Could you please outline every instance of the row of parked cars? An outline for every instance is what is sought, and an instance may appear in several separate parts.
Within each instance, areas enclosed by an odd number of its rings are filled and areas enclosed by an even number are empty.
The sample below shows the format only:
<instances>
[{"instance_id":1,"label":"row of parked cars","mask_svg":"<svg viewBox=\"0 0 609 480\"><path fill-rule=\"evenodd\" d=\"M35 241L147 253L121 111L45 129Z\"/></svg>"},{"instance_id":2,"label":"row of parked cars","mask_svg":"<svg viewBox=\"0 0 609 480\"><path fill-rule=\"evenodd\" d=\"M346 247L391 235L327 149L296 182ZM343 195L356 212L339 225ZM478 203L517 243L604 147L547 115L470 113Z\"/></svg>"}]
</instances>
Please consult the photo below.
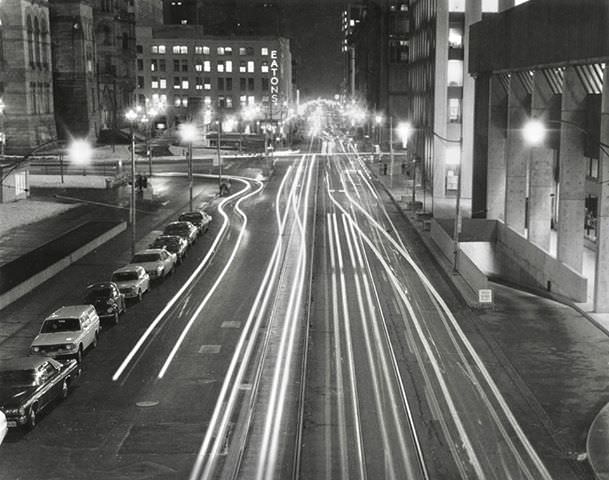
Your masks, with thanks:
<instances>
[{"instance_id":1,"label":"row of parked cars","mask_svg":"<svg viewBox=\"0 0 609 480\"><path fill-rule=\"evenodd\" d=\"M86 288L84 304L61 307L43 321L40 331L31 344L30 356L0 361L0 439L1 443L3 421L9 427L25 426L32 429L36 424L39 412L53 401L67 397L71 383L81 374L81 364L84 351L97 345L101 329L100 318L118 325L120 315L125 312L128 300L141 301L143 294L149 291L153 280L159 281L172 274L176 266L184 260L188 249L202 233L206 232L212 219L205 211L184 212L177 221L168 224L161 235L146 249L136 253L129 264L113 272L111 280L92 284Z\"/></svg>"}]
</instances>

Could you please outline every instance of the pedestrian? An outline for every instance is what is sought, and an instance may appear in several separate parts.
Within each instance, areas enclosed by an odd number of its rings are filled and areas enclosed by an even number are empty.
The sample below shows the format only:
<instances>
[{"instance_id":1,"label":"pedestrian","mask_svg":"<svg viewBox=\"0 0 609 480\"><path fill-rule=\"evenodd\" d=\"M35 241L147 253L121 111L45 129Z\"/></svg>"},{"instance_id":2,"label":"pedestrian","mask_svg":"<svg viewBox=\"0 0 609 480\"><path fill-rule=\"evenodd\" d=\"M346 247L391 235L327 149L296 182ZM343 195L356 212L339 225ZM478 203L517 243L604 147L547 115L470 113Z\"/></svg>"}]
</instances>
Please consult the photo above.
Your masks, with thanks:
<instances>
[{"instance_id":1,"label":"pedestrian","mask_svg":"<svg viewBox=\"0 0 609 480\"><path fill-rule=\"evenodd\" d=\"M383 163L383 175L387 175L387 171L388 167L387 163Z\"/></svg>"}]
</instances>

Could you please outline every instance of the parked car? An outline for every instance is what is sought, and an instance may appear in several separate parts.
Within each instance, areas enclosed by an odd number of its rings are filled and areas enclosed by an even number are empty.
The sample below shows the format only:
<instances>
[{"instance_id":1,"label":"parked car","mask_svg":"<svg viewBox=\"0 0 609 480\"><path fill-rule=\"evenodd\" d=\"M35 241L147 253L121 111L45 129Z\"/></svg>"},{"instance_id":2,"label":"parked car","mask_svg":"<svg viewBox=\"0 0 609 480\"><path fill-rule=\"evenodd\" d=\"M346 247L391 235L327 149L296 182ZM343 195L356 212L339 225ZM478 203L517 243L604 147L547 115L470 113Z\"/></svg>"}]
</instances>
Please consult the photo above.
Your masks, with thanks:
<instances>
[{"instance_id":1,"label":"parked car","mask_svg":"<svg viewBox=\"0 0 609 480\"><path fill-rule=\"evenodd\" d=\"M133 257L130 263L132 265L140 265L146 270L151 280L161 279L172 273L177 262L177 256L163 248L152 248L137 252Z\"/></svg>"},{"instance_id":2,"label":"parked car","mask_svg":"<svg viewBox=\"0 0 609 480\"><path fill-rule=\"evenodd\" d=\"M93 305L97 312L100 319L112 319L114 324L118 324L120 315L125 312L126 306L125 295L121 293L117 284L113 282L101 282L88 285L85 296L85 301Z\"/></svg>"},{"instance_id":3,"label":"parked car","mask_svg":"<svg viewBox=\"0 0 609 480\"><path fill-rule=\"evenodd\" d=\"M212 218L210 215L203 211L196 210L182 213L178 218L179 221L189 221L197 228L199 235L207 231Z\"/></svg>"},{"instance_id":4,"label":"parked car","mask_svg":"<svg viewBox=\"0 0 609 480\"><path fill-rule=\"evenodd\" d=\"M8 425L6 417L4 413L0 409L0 444L1 446L3 440L5 437L8 430Z\"/></svg>"},{"instance_id":5,"label":"parked car","mask_svg":"<svg viewBox=\"0 0 609 480\"><path fill-rule=\"evenodd\" d=\"M188 241L182 237L175 235L160 235L154 242L150 244L150 248L165 248L170 252L176 255L177 263L181 263L186 255L186 251L188 247Z\"/></svg>"},{"instance_id":6,"label":"parked car","mask_svg":"<svg viewBox=\"0 0 609 480\"><path fill-rule=\"evenodd\" d=\"M76 305L61 307L44 320L39 333L31 344L31 353L56 358L71 356L81 362L83 353L89 347L94 348L97 344L101 327L99 317L93 305Z\"/></svg>"},{"instance_id":7,"label":"parked car","mask_svg":"<svg viewBox=\"0 0 609 480\"><path fill-rule=\"evenodd\" d=\"M30 356L5 360L0 363L0 409L6 417L8 427L26 426L32 429L37 423L39 413L56 399L65 399L74 381L79 377L81 370L79 363L73 359L63 363L48 357L36 357Z\"/></svg>"},{"instance_id":8,"label":"parked car","mask_svg":"<svg viewBox=\"0 0 609 480\"><path fill-rule=\"evenodd\" d=\"M141 301L144 293L150 290L150 277L144 268L139 265L127 265L113 272L112 277L112 281L118 285L120 292L124 294L126 299L137 298L138 301Z\"/></svg>"},{"instance_id":9,"label":"parked car","mask_svg":"<svg viewBox=\"0 0 609 480\"><path fill-rule=\"evenodd\" d=\"M167 235L176 235L180 236L188 241L189 245L191 245L196 241L198 234L197 228L189 221L175 221L177 222L172 222L165 227L163 233Z\"/></svg>"}]
</instances>

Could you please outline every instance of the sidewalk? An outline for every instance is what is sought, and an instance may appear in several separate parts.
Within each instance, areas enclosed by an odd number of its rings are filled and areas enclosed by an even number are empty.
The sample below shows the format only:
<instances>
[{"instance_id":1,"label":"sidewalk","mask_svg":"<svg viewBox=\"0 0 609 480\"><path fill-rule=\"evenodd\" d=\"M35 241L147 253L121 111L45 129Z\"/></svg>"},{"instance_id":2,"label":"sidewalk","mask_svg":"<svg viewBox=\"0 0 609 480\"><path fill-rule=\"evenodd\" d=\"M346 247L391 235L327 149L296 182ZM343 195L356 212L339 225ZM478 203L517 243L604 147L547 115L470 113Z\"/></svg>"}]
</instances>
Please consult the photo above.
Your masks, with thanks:
<instances>
[{"instance_id":1,"label":"sidewalk","mask_svg":"<svg viewBox=\"0 0 609 480\"><path fill-rule=\"evenodd\" d=\"M472 310L468 307L458 316L460 323L495 380L523 429L555 478L586 478L609 479L609 405L602 408L609 400L609 372L607 368L607 359L609 355L609 336L603 324L573 303L532 292L493 282L488 282L494 293L494 308L487 310ZM406 209L412 195L411 183L395 174L394 179L372 172L387 193L387 207L399 213L424 245L420 260L427 261L424 256L431 254L443 271L443 278L462 296L469 289L458 274L453 274L451 260L446 258L436 246L414 211ZM463 302L450 306L456 310L463 309ZM492 255L492 248L478 254L484 256Z\"/></svg>"}]
</instances>

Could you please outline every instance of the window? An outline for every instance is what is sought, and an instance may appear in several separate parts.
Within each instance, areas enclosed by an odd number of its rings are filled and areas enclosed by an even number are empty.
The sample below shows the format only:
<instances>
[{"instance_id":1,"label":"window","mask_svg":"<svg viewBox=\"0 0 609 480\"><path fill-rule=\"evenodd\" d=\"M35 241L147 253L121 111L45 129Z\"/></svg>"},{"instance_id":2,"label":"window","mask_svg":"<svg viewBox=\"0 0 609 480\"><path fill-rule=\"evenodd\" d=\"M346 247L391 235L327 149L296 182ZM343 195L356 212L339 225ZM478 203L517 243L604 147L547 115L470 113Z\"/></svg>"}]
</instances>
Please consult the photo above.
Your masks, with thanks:
<instances>
[{"instance_id":1,"label":"window","mask_svg":"<svg viewBox=\"0 0 609 480\"><path fill-rule=\"evenodd\" d=\"M183 46L174 45L172 48L172 53L177 54L187 54L188 52L188 48L189 47L181 45Z\"/></svg>"},{"instance_id":2,"label":"window","mask_svg":"<svg viewBox=\"0 0 609 480\"><path fill-rule=\"evenodd\" d=\"M464 12L465 10L465 1L467 0L449 0L449 12Z\"/></svg>"},{"instance_id":3,"label":"window","mask_svg":"<svg viewBox=\"0 0 609 480\"><path fill-rule=\"evenodd\" d=\"M144 88L144 77L142 76L137 76L137 88Z\"/></svg>"},{"instance_id":4,"label":"window","mask_svg":"<svg viewBox=\"0 0 609 480\"><path fill-rule=\"evenodd\" d=\"M244 91L245 90L246 90L247 81L246 78L241 77L240 80L240 90Z\"/></svg>"},{"instance_id":5,"label":"window","mask_svg":"<svg viewBox=\"0 0 609 480\"><path fill-rule=\"evenodd\" d=\"M454 48L462 48L463 44L462 45L463 37L463 32L461 28L453 28L449 28L449 33L448 37L449 47Z\"/></svg>"},{"instance_id":6,"label":"window","mask_svg":"<svg viewBox=\"0 0 609 480\"><path fill-rule=\"evenodd\" d=\"M160 54L164 54L166 53L166 49L165 45L159 45L158 48L158 53Z\"/></svg>"},{"instance_id":7,"label":"window","mask_svg":"<svg viewBox=\"0 0 609 480\"><path fill-rule=\"evenodd\" d=\"M161 89L166 89L167 87L167 83L165 78L160 78L159 85Z\"/></svg>"},{"instance_id":8,"label":"window","mask_svg":"<svg viewBox=\"0 0 609 480\"><path fill-rule=\"evenodd\" d=\"M182 78L181 85L182 89L188 89L189 87L189 82L188 78Z\"/></svg>"},{"instance_id":9,"label":"window","mask_svg":"<svg viewBox=\"0 0 609 480\"><path fill-rule=\"evenodd\" d=\"M240 61L239 72L242 73L246 73L247 69L247 66L246 61Z\"/></svg>"},{"instance_id":10,"label":"window","mask_svg":"<svg viewBox=\"0 0 609 480\"><path fill-rule=\"evenodd\" d=\"M242 56L247 55L247 49L244 47L240 47L239 50L239 55Z\"/></svg>"},{"instance_id":11,"label":"window","mask_svg":"<svg viewBox=\"0 0 609 480\"><path fill-rule=\"evenodd\" d=\"M242 95L238 98L240 98L240 103L243 107L247 102L247 97L246 95Z\"/></svg>"},{"instance_id":12,"label":"window","mask_svg":"<svg viewBox=\"0 0 609 480\"><path fill-rule=\"evenodd\" d=\"M463 60L448 60L448 73L447 78L448 82L448 86L456 86L458 87L463 85Z\"/></svg>"},{"instance_id":13,"label":"window","mask_svg":"<svg viewBox=\"0 0 609 480\"><path fill-rule=\"evenodd\" d=\"M158 70L157 60L151 60L150 69L151 72L154 72Z\"/></svg>"},{"instance_id":14,"label":"window","mask_svg":"<svg viewBox=\"0 0 609 480\"><path fill-rule=\"evenodd\" d=\"M195 71L199 72L203 71L203 65L201 64L196 64L195 67Z\"/></svg>"},{"instance_id":15,"label":"window","mask_svg":"<svg viewBox=\"0 0 609 480\"><path fill-rule=\"evenodd\" d=\"M180 54L188 54L188 47L186 46L180 46Z\"/></svg>"},{"instance_id":16,"label":"window","mask_svg":"<svg viewBox=\"0 0 609 480\"><path fill-rule=\"evenodd\" d=\"M211 90L211 78L209 77L205 77L204 80L204 89L207 90Z\"/></svg>"},{"instance_id":17,"label":"window","mask_svg":"<svg viewBox=\"0 0 609 480\"><path fill-rule=\"evenodd\" d=\"M490 13L498 12L499 10L498 0L482 0L482 11L483 13L487 13L492 12Z\"/></svg>"},{"instance_id":18,"label":"window","mask_svg":"<svg viewBox=\"0 0 609 480\"><path fill-rule=\"evenodd\" d=\"M203 54L205 55L209 55L210 53L210 47L206 46L203 46Z\"/></svg>"},{"instance_id":19,"label":"window","mask_svg":"<svg viewBox=\"0 0 609 480\"><path fill-rule=\"evenodd\" d=\"M225 71L230 73L231 71L232 73L232 62L231 60L227 60L225 63Z\"/></svg>"},{"instance_id":20,"label":"window","mask_svg":"<svg viewBox=\"0 0 609 480\"><path fill-rule=\"evenodd\" d=\"M269 66L267 61L262 61L261 66L261 73L268 73L269 71Z\"/></svg>"},{"instance_id":21,"label":"window","mask_svg":"<svg viewBox=\"0 0 609 480\"><path fill-rule=\"evenodd\" d=\"M181 60L181 71L184 72L188 72L188 60Z\"/></svg>"},{"instance_id":22,"label":"window","mask_svg":"<svg viewBox=\"0 0 609 480\"><path fill-rule=\"evenodd\" d=\"M232 52L232 47L225 47L225 54L228 55L232 55L233 51Z\"/></svg>"},{"instance_id":23,"label":"window","mask_svg":"<svg viewBox=\"0 0 609 480\"><path fill-rule=\"evenodd\" d=\"M151 53L154 54L158 54L158 45L152 45L151 48ZM140 47L142 46L137 46ZM138 53L140 53L139 51Z\"/></svg>"},{"instance_id":24,"label":"window","mask_svg":"<svg viewBox=\"0 0 609 480\"><path fill-rule=\"evenodd\" d=\"M393 63L408 62L408 51L409 46L408 44L408 40L389 39L389 61Z\"/></svg>"},{"instance_id":25,"label":"window","mask_svg":"<svg viewBox=\"0 0 609 480\"><path fill-rule=\"evenodd\" d=\"M172 53L175 54L179 54L180 52L180 47L176 45L175 44L172 48Z\"/></svg>"},{"instance_id":26,"label":"window","mask_svg":"<svg viewBox=\"0 0 609 480\"><path fill-rule=\"evenodd\" d=\"M202 78L200 77L196 77L195 82L195 89L198 90L202 90L203 88Z\"/></svg>"},{"instance_id":27,"label":"window","mask_svg":"<svg viewBox=\"0 0 609 480\"><path fill-rule=\"evenodd\" d=\"M151 77L151 88L154 89L158 89L159 87L158 77L153 77L155 76Z\"/></svg>"},{"instance_id":28,"label":"window","mask_svg":"<svg viewBox=\"0 0 609 480\"><path fill-rule=\"evenodd\" d=\"M173 71L176 72L180 71L180 61L178 60L174 60L173 63Z\"/></svg>"},{"instance_id":29,"label":"window","mask_svg":"<svg viewBox=\"0 0 609 480\"><path fill-rule=\"evenodd\" d=\"M247 64L247 72L250 73L254 73L255 71L255 65L254 61L248 61Z\"/></svg>"},{"instance_id":30,"label":"window","mask_svg":"<svg viewBox=\"0 0 609 480\"><path fill-rule=\"evenodd\" d=\"M164 59L160 59L159 62L159 71L164 72L166 71L166 60Z\"/></svg>"},{"instance_id":31,"label":"window","mask_svg":"<svg viewBox=\"0 0 609 480\"><path fill-rule=\"evenodd\" d=\"M254 105L255 103L255 96L251 95L249 96L248 97L248 104L250 105Z\"/></svg>"},{"instance_id":32,"label":"window","mask_svg":"<svg viewBox=\"0 0 609 480\"><path fill-rule=\"evenodd\" d=\"M225 68L224 61L217 60L217 72L224 72L225 70Z\"/></svg>"},{"instance_id":33,"label":"window","mask_svg":"<svg viewBox=\"0 0 609 480\"><path fill-rule=\"evenodd\" d=\"M226 83L226 90L228 91L232 91L232 78L228 77L230 78L226 78L225 85Z\"/></svg>"},{"instance_id":34,"label":"window","mask_svg":"<svg viewBox=\"0 0 609 480\"><path fill-rule=\"evenodd\" d=\"M449 123L461 123L461 99L457 98L449 98L448 103L448 117Z\"/></svg>"},{"instance_id":35,"label":"window","mask_svg":"<svg viewBox=\"0 0 609 480\"><path fill-rule=\"evenodd\" d=\"M264 56L268 56L269 53L269 49L265 47L261 48L261 55Z\"/></svg>"},{"instance_id":36,"label":"window","mask_svg":"<svg viewBox=\"0 0 609 480\"><path fill-rule=\"evenodd\" d=\"M219 95L217 101L217 106L220 108L224 108L225 106L225 98L223 95Z\"/></svg>"},{"instance_id":37,"label":"window","mask_svg":"<svg viewBox=\"0 0 609 480\"><path fill-rule=\"evenodd\" d=\"M218 77L217 80L217 89L221 91L223 91L225 86L224 78L222 77Z\"/></svg>"},{"instance_id":38,"label":"window","mask_svg":"<svg viewBox=\"0 0 609 480\"><path fill-rule=\"evenodd\" d=\"M203 47L201 46L195 46L195 54L203 54Z\"/></svg>"},{"instance_id":39,"label":"window","mask_svg":"<svg viewBox=\"0 0 609 480\"><path fill-rule=\"evenodd\" d=\"M143 59L137 59L137 70L139 71L143 71Z\"/></svg>"},{"instance_id":40,"label":"window","mask_svg":"<svg viewBox=\"0 0 609 480\"><path fill-rule=\"evenodd\" d=\"M269 79L267 78L262 78L262 90L264 91L268 91L269 89Z\"/></svg>"},{"instance_id":41,"label":"window","mask_svg":"<svg viewBox=\"0 0 609 480\"><path fill-rule=\"evenodd\" d=\"M225 53L225 51L224 47L217 47L217 55L224 55Z\"/></svg>"},{"instance_id":42,"label":"window","mask_svg":"<svg viewBox=\"0 0 609 480\"><path fill-rule=\"evenodd\" d=\"M180 77L174 77L173 80L173 88L176 89L180 89Z\"/></svg>"},{"instance_id":43,"label":"window","mask_svg":"<svg viewBox=\"0 0 609 480\"><path fill-rule=\"evenodd\" d=\"M233 108L233 103L232 96L228 95L230 96L226 96L225 101L226 108Z\"/></svg>"},{"instance_id":44,"label":"window","mask_svg":"<svg viewBox=\"0 0 609 480\"><path fill-rule=\"evenodd\" d=\"M211 62L208 60L207 60L203 62L203 71L207 72L211 72Z\"/></svg>"},{"instance_id":45,"label":"window","mask_svg":"<svg viewBox=\"0 0 609 480\"><path fill-rule=\"evenodd\" d=\"M136 45L136 53L139 54L143 54L143 46L141 45ZM157 52L152 52L155 53Z\"/></svg>"},{"instance_id":46,"label":"window","mask_svg":"<svg viewBox=\"0 0 609 480\"><path fill-rule=\"evenodd\" d=\"M180 107L181 103L181 100L179 96L175 96L174 99L174 104L176 107Z\"/></svg>"},{"instance_id":47,"label":"window","mask_svg":"<svg viewBox=\"0 0 609 480\"><path fill-rule=\"evenodd\" d=\"M255 89L255 85L254 80L256 79L252 78L249 78L247 79L248 83L248 90L252 91L253 90Z\"/></svg>"},{"instance_id":48,"label":"window","mask_svg":"<svg viewBox=\"0 0 609 480\"><path fill-rule=\"evenodd\" d=\"M204 100L203 104L208 106L211 105L212 101L211 100L211 96L204 96L203 100Z\"/></svg>"}]
</instances>

